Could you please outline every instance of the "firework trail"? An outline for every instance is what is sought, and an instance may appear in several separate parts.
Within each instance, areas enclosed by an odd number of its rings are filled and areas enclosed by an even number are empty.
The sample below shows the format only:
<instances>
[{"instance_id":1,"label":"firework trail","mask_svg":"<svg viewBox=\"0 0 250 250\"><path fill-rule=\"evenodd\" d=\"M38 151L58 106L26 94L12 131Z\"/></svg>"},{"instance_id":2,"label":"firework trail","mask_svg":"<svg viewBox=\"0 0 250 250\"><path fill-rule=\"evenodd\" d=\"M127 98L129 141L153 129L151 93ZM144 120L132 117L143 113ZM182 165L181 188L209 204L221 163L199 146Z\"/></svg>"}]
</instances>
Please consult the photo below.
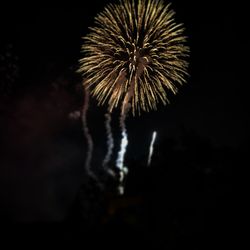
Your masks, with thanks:
<instances>
[{"instance_id":1,"label":"firework trail","mask_svg":"<svg viewBox=\"0 0 250 250\"><path fill-rule=\"evenodd\" d=\"M91 170L91 162L93 150L93 142L87 123L87 113L89 106L89 92L87 88L85 86L84 89L84 103L82 109L82 114L81 118L82 120L83 132L87 142L87 153L85 163L85 169L87 174L95 179L97 179L95 175Z\"/></svg>"},{"instance_id":2,"label":"firework trail","mask_svg":"<svg viewBox=\"0 0 250 250\"><path fill-rule=\"evenodd\" d=\"M108 112L106 115L105 113L105 119L106 117L105 124L107 135L107 143L108 149L105 157L103 161L103 167L107 172L108 168L108 164L110 161L113 150L114 144L114 140L112 135L111 124L111 116Z\"/></svg>"},{"instance_id":3,"label":"firework trail","mask_svg":"<svg viewBox=\"0 0 250 250\"><path fill-rule=\"evenodd\" d=\"M126 117L126 113L124 113L124 114L120 116L120 124L122 137L120 147L120 152L119 150L118 155L116 163L117 168L122 171L124 170L124 158L126 151L126 149L128 144L128 140L126 127L125 122Z\"/></svg>"},{"instance_id":4,"label":"firework trail","mask_svg":"<svg viewBox=\"0 0 250 250\"><path fill-rule=\"evenodd\" d=\"M117 159L116 161L116 165L119 170L119 180L120 184L118 188L119 193L122 194L124 193L124 189L123 185L124 179L128 172L128 170L124 165L124 158L125 156L128 143L128 139L125 121L127 116L127 114L131 106L129 103L129 99L125 99L127 100L127 102L123 104L120 117L120 123L122 139L121 138L120 150L118 153Z\"/></svg>"},{"instance_id":5,"label":"firework trail","mask_svg":"<svg viewBox=\"0 0 250 250\"><path fill-rule=\"evenodd\" d=\"M152 135L152 137L149 150L148 161L147 165L150 166L151 162L151 160L154 148L154 144L156 139L157 133L155 130Z\"/></svg>"}]
</instances>

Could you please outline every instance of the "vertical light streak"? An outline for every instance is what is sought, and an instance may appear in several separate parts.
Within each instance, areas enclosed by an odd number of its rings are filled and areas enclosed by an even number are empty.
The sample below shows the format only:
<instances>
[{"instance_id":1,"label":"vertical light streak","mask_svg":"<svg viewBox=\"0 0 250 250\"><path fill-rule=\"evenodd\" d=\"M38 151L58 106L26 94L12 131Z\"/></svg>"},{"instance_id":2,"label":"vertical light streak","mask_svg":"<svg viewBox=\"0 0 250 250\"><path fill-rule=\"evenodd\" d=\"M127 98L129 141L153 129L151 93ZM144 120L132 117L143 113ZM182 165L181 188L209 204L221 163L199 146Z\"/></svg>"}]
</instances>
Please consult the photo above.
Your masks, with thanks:
<instances>
[{"instance_id":1,"label":"vertical light streak","mask_svg":"<svg viewBox=\"0 0 250 250\"><path fill-rule=\"evenodd\" d=\"M108 112L106 115L105 113L105 119L106 117L105 124L107 136L107 145L108 149L107 152L103 161L103 167L107 172L108 168L108 164L110 161L112 155L114 144L114 140L112 135L111 124L111 116Z\"/></svg>"},{"instance_id":2,"label":"vertical light streak","mask_svg":"<svg viewBox=\"0 0 250 250\"><path fill-rule=\"evenodd\" d=\"M94 146L92 138L90 133L89 130L87 122L87 113L89 106L89 93L88 89L84 86L83 85L84 91L84 103L82 109L82 116L81 114L82 126L83 132L86 139L87 145L87 150L85 164L85 169L86 173L98 182L98 180L96 176L91 169L91 162L93 150Z\"/></svg>"},{"instance_id":3,"label":"vertical light streak","mask_svg":"<svg viewBox=\"0 0 250 250\"><path fill-rule=\"evenodd\" d=\"M155 130L152 135L151 144L150 142L149 152L147 166L150 166L153 152L154 148L154 144L157 136L157 132Z\"/></svg>"}]
</instances>

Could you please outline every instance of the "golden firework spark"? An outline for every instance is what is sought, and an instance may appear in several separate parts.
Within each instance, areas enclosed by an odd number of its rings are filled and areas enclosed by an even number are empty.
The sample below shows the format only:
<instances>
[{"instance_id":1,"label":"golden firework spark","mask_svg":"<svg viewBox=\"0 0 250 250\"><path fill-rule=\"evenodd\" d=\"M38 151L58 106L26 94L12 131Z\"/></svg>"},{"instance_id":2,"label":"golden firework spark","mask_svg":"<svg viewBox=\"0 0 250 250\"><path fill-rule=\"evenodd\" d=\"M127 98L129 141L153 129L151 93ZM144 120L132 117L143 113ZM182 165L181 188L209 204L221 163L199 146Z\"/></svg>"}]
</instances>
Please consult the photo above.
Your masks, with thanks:
<instances>
[{"instance_id":1,"label":"golden firework spark","mask_svg":"<svg viewBox=\"0 0 250 250\"><path fill-rule=\"evenodd\" d=\"M174 19L175 12L170 9L170 4L166 5L163 0L122 0L117 4L109 4L95 19L95 27L90 28L91 32L83 38L84 42L82 46L83 57L80 61L80 71L85 79L84 83L86 87L91 89L91 95L95 97L100 105L108 103L110 112L121 103L125 108L131 102L133 114L142 110L147 111L157 108L157 104L161 101L164 105L168 102L167 93L167 89L176 94L178 89L176 85L184 83L187 75L187 70L188 64L186 60L189 54L189 49L186 43L186 38L183 33L184 31L183 24L177 24Z\"/></svg>"}]
</instances>

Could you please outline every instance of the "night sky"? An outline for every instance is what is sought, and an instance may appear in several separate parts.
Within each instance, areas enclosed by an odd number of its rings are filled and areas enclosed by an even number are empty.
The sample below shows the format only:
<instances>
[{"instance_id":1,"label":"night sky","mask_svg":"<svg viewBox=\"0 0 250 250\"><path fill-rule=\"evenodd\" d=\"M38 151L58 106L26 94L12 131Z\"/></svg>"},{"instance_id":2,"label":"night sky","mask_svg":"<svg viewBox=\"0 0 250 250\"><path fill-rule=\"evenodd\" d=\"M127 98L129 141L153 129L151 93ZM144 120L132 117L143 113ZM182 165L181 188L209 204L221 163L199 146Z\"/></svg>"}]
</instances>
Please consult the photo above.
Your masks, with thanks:
<instances>
[{"instance_id":1,"label":"night sky","mask_svg":"<svg viewBox=\"0 0 250 250\"><path fill-rule=\"evenodd\" d=\"M85 4L50 7L38 7L23 8L3 7L0 11L0 26L1 30L0 51L0 141L1 148L0 165L0 218L10 238L16 238L26 243L32 238L39 241L42 235L48 241L80 243L84 246L99 246L93 239L102 239L102 246L117 247L118 243L125 241L124 246L133 246L142 247L150 245L152 249L182 249L187 246L196 249L211 249L218 242L217 246L230 245L235 235L234 216L235 174L241 171L246 154L249 150L249 123L247 82L243 73L246 69L241 58L248 45L242 34L243 28L243 12L244 6L214 1L172 1L172 7L176 12L176 20L185 24L188 41L191 50L188 80L176 96L170 95L171 105L159 106L158 110L135 117L129 115L127 122L129 144L125 162L130 171L126 181L124 196L117 196L114 180L105 180L101 165L106 149L106 135L104 123L104 115L107 107L97 107L96 100L91 100L88 115L88 122L94 143L92 167L106 186L105 191L99 190L95 182L87 177L84 171L84 163L86 152L86 142L82 133L80 120L70 118L69 114L80 110L83 102L83 94L81 86L81 76L76 72L80 55L81 37L87 34L89 26L93 25L94 17L110 1L92 0ZM113 116L112 126L115 140L115 154L112 160L114 164L120 138L118 109ZM157 131L158 135L151 167L146 166L149 143L153 131Z\"/></svg>"}]
</instances>

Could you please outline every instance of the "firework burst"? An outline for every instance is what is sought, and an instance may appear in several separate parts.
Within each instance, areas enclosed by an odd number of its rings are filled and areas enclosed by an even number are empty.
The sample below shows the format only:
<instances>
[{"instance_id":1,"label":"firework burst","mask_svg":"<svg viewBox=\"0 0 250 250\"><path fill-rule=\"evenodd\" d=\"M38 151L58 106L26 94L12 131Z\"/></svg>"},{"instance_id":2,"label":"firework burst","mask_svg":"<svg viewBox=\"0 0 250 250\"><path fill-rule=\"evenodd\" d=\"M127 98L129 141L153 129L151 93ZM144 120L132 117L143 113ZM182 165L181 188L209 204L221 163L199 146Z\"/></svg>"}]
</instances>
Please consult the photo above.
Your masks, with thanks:
<instances>
[{"instance_id":1,"label":"firework burst","mask_svg":"<svg viewBox=\"0 0 250 250\"><path fill-rule=\"evenodd\" d=\"M157 104L161 101L164 105L168 102L167 93L167 89L177 94L177 86L185 82L188 64L186 60L190 50L186 44L186 38L183 33L184 29L182 24L177 24L174 19L175 12L170 9L170 4L166 5L160 0L123 0L118 4L109 4L95 19L95 27L90 28L91 32L83 38L84 40L82 47L83 57L80 61L80 71L86 79L85 86L91 89L91 95L95 97L98 101L99 105L108 104L110 112L121 103L123 106L130 102L132 107L133 114L142 110L147 111L157 108Z\"/></svg>"}]
</instances>

